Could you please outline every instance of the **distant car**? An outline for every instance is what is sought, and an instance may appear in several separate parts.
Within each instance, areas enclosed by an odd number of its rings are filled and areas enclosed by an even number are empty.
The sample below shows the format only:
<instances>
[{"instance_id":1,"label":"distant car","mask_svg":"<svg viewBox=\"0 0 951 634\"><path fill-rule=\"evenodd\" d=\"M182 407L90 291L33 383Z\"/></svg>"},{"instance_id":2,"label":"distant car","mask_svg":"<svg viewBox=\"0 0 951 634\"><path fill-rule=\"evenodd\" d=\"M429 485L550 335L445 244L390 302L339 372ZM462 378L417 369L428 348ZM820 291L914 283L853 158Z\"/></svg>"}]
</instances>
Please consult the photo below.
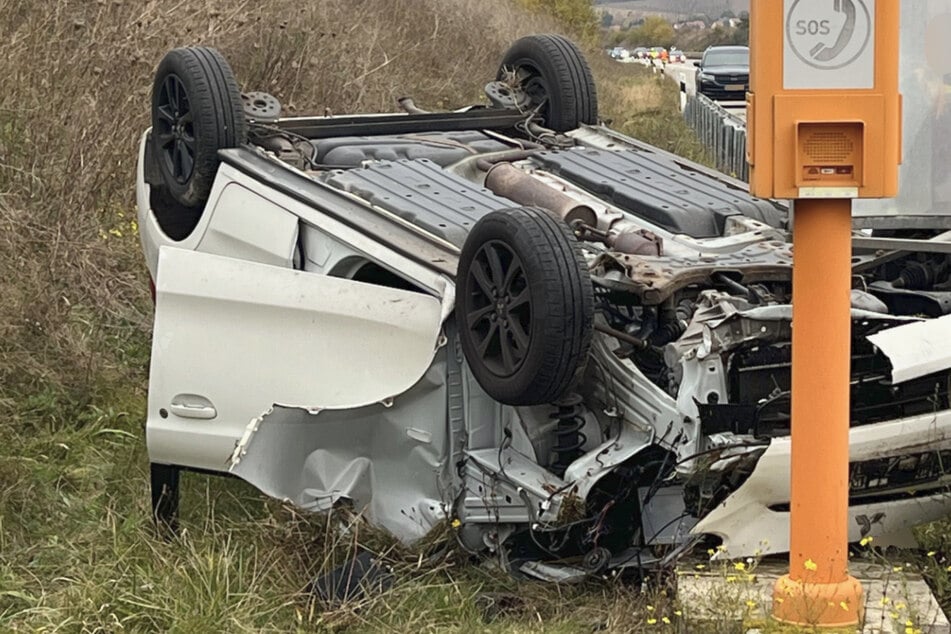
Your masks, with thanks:
<instances>
[{"instance_id":1,"label":"distant car","mask_svg":"<svg viewBox=\"0 0 951 634\"><path fill-rule=\"evenodd\" d=\"M687 58L686 54L682 51L677 49L671 49L669 53L669 61L672 63L687 63Z\"/></svg>"},{"instance_id":2,"label":"distant car","mask_svg":"<svg viewBox=\"0 0 951 634\"><path fill-rule=\"evenodd\" d=\"M645 47L636 47L633 52L633 56L639 59L646 59L648 56L650 50Z\"/></svg>"},{"instance_id":3,"label":"distant car","mask_svg":"<svg viewBox=\"0 0 951 634\"><path fill-rule=\"evenodd\" d=\"M701 61L695 63L697 67L696 76L696 88L698 93L714 99L723 100L745 100L745 94L749 89L749 65L750 57L749 48L745 46L717 46L708 48L704 53Z\"/></svg>"}]
</instances>

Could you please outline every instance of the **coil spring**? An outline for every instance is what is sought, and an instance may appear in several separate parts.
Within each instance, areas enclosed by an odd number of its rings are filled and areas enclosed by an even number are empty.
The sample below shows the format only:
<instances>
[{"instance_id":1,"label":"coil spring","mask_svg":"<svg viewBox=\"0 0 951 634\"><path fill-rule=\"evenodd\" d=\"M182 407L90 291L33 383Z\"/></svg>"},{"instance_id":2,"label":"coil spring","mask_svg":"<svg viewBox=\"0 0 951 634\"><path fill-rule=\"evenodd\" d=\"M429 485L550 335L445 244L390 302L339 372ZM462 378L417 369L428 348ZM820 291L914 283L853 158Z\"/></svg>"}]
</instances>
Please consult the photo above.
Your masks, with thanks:
<instances>
[{"instance_id":1,"label":"coil spring","mask_svg":"<svg viewBox=\"0 0 951 634\"><path fill-rule=\"evenodd\" d=\"M551 419L558 421L554 431L555 443L553 449L554 459L550 470L559 476L563 476L568 466L582 454L582 448L587 440L585 434L581 431L586 423L583 416L584 409L581 396L575 393L571 393L553 404L559 409L550 415Z\"/></svg>"}]
</instances>

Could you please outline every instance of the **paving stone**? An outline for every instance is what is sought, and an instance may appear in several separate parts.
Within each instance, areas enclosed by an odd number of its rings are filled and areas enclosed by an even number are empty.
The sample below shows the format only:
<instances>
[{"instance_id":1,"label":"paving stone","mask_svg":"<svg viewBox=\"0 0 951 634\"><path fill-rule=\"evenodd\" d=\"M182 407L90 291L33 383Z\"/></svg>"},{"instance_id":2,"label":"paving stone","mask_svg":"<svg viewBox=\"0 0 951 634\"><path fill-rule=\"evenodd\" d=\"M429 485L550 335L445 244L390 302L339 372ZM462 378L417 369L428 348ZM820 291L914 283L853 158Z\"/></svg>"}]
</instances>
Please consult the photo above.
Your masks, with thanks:
<instances>
[{"instance_id":1,"label":"paving stone","mask_svg":"<svg viewBox=\"0 0 951 634\"><path fill-rule=\"evenodd\" d=\"M771 614L772 592L775 580L786 572L788 564L779 561L759 563L754 570L737 570L730 562L703 564L699 570L694 563L684 563L678 570L677 594L684 613L684 632L700 634L705 632L751 634L769 631L769 627L756 627ZM850 573L862 582L865 593L865 620L863 628L856 630L864 634L904 634L910 620L912 630L928 634L951 634L951 625L920 573L913 568L850 562Z\"/></svg>"}]
</instances>

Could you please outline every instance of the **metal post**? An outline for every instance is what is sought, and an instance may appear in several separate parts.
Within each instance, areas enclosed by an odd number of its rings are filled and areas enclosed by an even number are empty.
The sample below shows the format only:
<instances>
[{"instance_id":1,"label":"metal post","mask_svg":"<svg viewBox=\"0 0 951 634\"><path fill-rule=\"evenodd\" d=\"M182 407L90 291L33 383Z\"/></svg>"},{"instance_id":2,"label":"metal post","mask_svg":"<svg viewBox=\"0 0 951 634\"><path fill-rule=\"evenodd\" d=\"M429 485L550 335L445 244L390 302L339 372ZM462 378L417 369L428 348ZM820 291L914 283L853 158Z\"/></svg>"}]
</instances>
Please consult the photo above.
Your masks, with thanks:
<instances>
[{"instance_id":1,"label":"metal post","mask_svg":"<svg viewBox=\"0 0 951 634\"><path fill-rule=\"evenodd\" d=\"M801 200L795 201L793 241L794 248L793 281L791 505L790 572L778 580L774 589L773 616L782 622L823 627L845 627L859 623L863 608L862 584L848 574L847 545L850 353L851 331L850 300L851 272L851 200Z\"/></svg>"}]
</instances>

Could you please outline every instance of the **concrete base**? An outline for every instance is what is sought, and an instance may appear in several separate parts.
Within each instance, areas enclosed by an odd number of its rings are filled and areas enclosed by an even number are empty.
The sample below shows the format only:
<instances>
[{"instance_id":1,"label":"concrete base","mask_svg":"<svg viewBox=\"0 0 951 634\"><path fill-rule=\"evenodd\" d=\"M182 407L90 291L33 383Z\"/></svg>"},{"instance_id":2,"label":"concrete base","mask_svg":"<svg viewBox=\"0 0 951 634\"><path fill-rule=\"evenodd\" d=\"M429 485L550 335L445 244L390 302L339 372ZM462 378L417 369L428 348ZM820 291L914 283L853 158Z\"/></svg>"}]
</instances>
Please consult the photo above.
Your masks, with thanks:
<instances>
[{"instance_id":1,"label":"concrete base","mask_svg":"<svg viewBox=\"0 0 951 634\"><path fill-rule=\"evenodd\" d=\"M789 571L786 561L762 561L751 570L749 565L726 562L683 563L677 570L678 582L677 597L683 611L684 631L699 634L703 632L735 632L749 634L786 631L781 624L771 621L773 589L777 579ZM951 634L951 625L921 575L913 569L866 563L851 562L849 572L862 583L865 593L864 624L855 631L865 634L905 634L907 628L923 634Z\"/></svg>"}]
</instances>

